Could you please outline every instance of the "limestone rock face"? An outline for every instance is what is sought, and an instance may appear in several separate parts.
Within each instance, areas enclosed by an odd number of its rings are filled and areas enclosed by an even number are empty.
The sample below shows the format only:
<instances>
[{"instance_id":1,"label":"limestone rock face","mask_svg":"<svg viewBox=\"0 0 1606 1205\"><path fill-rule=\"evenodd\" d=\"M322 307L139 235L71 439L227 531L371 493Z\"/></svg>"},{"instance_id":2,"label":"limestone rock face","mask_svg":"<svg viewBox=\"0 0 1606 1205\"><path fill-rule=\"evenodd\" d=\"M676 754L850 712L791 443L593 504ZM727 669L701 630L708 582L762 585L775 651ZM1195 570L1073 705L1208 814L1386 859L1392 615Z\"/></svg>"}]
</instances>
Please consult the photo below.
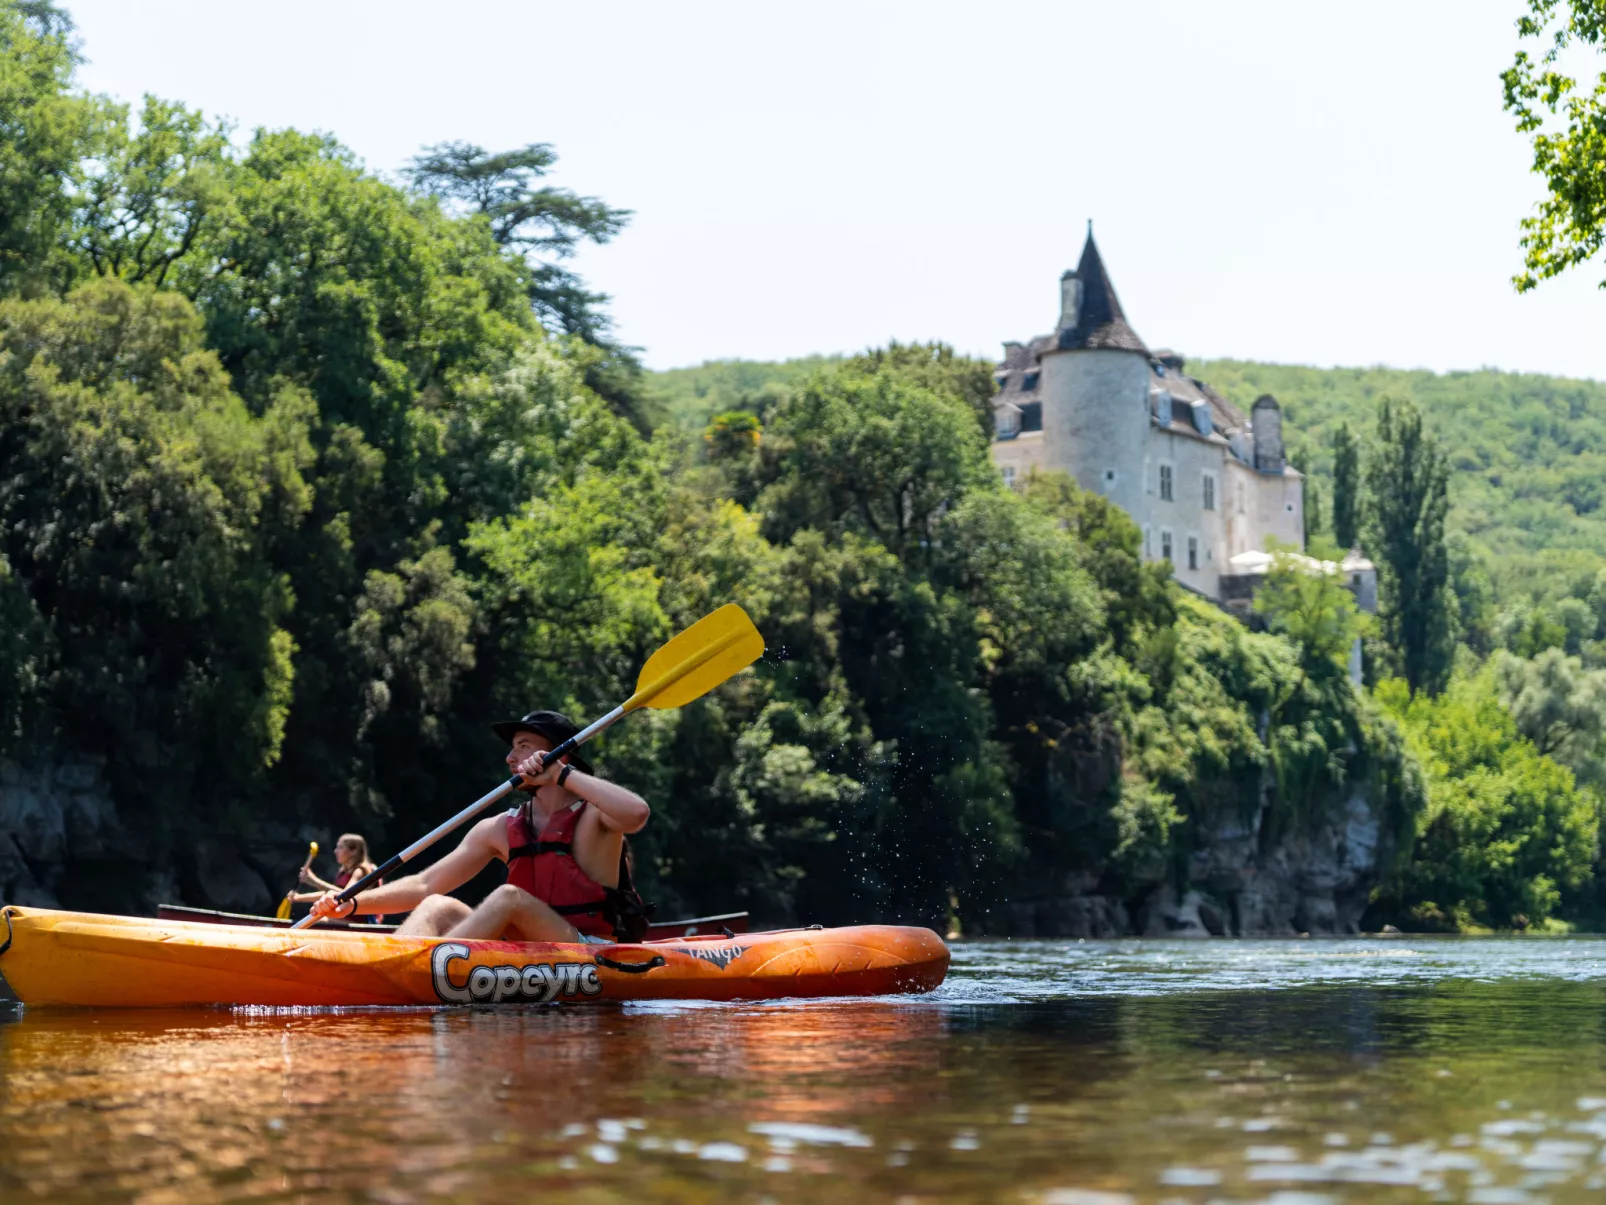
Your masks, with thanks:
<instances>
[{"instance_id":1,"label":"limestone rock face","mask_svg":"<svg viewBox=\"0 0 1606 1205\"><path fill-rule=\"evenodd\" d=\"M245 863L234 849L221 842L202 842L198 850L197 870L200 886L212 906L229 911L254 912L261 911L265 900L271 898L269 888L260 874Z\"/></svg>"},{"instance_id":2,"label":"limestone rock face","mask_svg":"<svg viewBox=\"0 0 1606 1205\"><path fill-rule=\"evenodd\" d=\"M116 811L102 765L87 758L39 766L0 760L0 903L50 908L68 906L110 911L131 907L150 913L163 901L186 902L259 913L273 897L265 882L232 844L202 840L195 850L196 875L203 898L186 901L171 871L152 872L142 834L129 831ZM96 879L115 878L114 891L101 901L107 884Z\"/></svg>"},{"instance_id":3,"label":"limestone rock face","mask_svg":"<svg viewBox=\"0 0 1606 1205\"><path fill-rule=\"evenodd\" d=\"M1104 895L1076 894L1031 901L1015 901L1008 906L1005 930L1010 936L1104 938L1126 936L1131 932L1131 921L1126 908L1120 900Z\"/></svg>"},{"instance_id":4,"label":"limestone rock face","mask_svg":"<svg viewBox=\"0 0 1606 1205\"><path fill-rule=\"evenodd\" d=\"M1326 934L1358 932L1369 894L1380 873L1380 826L1363 797L1352 795L1338 815L1309 834L1289 837L1240 871L1241 893L1238 900L1242 933L1274 935L1298 933Z\"/></svg>"},{"instance_id":5,"label":"limestone rock face","mask_svg":"<svg viewBox=\"0 0 1606 1205\"><path fill-rule=\"evenodd\" d=\"M1126 899L1097 893L1095 883L1072 880L1061 884L1058 892L1013 902L1003 911L1004 931L1016 936L1095 938L1132 935L1172 938L1204 938L1212 936L1287 936L1355 933L1388 854L1378 821L1364 797L1357 793L1312 830L1292 833L1262 850L1261 813L1252 820L1224 819L1202 839L1187 868L1187 882L1155 881Z\"/></svg>"},{"instance_id":6,"label":"limestone rock face","mask_svg":"<svg viewBox=\"0 0 1606 1205\"><path fill-rule=\"evenodd\" d=\"M70 859L102 857L117 842L117 819L98 764L84 759L36 768L0 760L0 901L43 907L59 907L58 890Z\"/></svg>"}]
</instances>

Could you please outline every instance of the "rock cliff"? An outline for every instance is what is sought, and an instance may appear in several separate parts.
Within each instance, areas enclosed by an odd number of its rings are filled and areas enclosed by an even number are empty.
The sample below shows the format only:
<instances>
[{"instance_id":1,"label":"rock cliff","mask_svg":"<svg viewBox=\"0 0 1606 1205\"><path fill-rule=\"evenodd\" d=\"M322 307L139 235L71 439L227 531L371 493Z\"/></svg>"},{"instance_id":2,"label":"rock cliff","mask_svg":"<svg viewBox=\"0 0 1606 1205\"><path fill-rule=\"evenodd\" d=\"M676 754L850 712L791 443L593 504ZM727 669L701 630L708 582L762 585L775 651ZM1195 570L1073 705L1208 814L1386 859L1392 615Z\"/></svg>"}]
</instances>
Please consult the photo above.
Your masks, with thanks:
<instances>
[{"instance_id":1,"label":"rock cliff","mask_svg":"<svg viewBox=\"0 0 1606 1205\"><path fill-rule=\"evenodd\" d=\"M1358 794L1312 829L1263 842L1264 807L1250 824L1222 821L1199 838L1180 887L1174 880L1151 881L1125 898L1093 892L1090 884L1067 882L1060 893L1012 900L992 927L1016 936L1071 937L1160 936L1164 937L1257 936L1355 933L1389 853L1378 820L1364 797Z\"/></svg>"}]
</instances>

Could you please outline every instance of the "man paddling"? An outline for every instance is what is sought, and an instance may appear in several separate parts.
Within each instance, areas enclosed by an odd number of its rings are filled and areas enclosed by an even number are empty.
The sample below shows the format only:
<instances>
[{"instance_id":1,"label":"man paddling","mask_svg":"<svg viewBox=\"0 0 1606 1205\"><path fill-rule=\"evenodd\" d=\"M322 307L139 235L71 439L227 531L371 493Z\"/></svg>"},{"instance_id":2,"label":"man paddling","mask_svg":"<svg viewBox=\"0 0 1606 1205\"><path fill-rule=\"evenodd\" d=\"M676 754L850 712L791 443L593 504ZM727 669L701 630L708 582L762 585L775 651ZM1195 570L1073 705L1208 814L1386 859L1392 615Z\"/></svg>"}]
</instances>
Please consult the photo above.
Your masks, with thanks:
<instances>
[{"instance_id":1,"label":"man paddling","mask_svg":"<svg viewBox=\"0 0 1606 1205\"><path fill-rule=\"evenodd\" d=\"M591 766L577 751L547 765L546 753L578 730L566 717L554 711L540 711L492 727L510 746L505 762L521 779L528 798L518 809L477 822L454 852L420 872L364 892L343 905L332 891L319 898L311 909L315 917L348 919L357 914L413 913L397 930L401 934L466 938L606 944L618 940L639 940L645 928L645 910L631 883L624 836L643 829L651 810L636 793L594 776ZM508 881L474 909L446 894L470 880L494 859L508 863Z\"/></svg>"}]
</instances>

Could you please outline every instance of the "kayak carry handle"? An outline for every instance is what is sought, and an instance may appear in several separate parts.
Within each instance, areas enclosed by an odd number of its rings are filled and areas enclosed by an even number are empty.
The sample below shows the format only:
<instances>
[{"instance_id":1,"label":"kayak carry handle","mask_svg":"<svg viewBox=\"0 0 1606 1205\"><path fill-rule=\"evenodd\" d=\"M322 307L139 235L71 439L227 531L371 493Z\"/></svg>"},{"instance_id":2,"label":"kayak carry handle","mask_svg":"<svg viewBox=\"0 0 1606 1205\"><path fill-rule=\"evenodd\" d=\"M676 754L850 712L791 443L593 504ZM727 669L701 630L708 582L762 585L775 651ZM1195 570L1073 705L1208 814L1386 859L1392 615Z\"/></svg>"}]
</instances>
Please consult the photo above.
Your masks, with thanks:
<instances>
[{"instance_id":1,"label":"kayak carry handle","mask_svg":"<svg viewBox=\"0 0 1606 1205\"><path fill-rule=\"evenodd\" d=\"M0 943L0 956L4 955L11 945L13 940L13 933L11 923L11 918L13 910L11 907L0 908L0 916L4 919L6 927L6 937L3 943Z\"/></svg>"},{"instance_id":2,"label":"kayak carry handle","mask_svg":"<svg viewBox=\"0 0 1606 1205\"><path fill-rule=\"evenodd\" d=\"M622 972L636 974L644 973L656 968L667 964L667 960L661 955L655 955L647 961L642 963L628 963L614 960L599 954L594 956L594 960L597 965Z\"/></svg>"}]
</instances>

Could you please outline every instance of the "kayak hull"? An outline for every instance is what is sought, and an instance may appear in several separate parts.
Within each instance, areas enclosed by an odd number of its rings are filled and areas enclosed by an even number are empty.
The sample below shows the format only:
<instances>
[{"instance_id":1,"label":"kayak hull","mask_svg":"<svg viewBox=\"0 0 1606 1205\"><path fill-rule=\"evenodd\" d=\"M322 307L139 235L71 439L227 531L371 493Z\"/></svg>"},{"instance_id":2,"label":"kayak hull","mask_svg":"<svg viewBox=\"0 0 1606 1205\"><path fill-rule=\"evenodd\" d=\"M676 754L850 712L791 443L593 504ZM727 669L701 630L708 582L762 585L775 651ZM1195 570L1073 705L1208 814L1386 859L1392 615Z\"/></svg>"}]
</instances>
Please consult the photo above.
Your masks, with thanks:
<instances>
[{"instance_id":1,"label":"kayak hull","mask_svg":"<svg viewBox=\"0 0 1606 1205\"><path fill-rule=\"evenodd\" d=\"M281 1007L565 1003L658 999L748 1000L788 997L858 996L931 991L943 981L950 957L945 943L929 929L889 926L799 930L607 945L475 941L310 929L296 931L67 912L13 906L3 909L1 973L24 1004L104 1007L255 1006Z\"/></svg>"}]
</instances>

